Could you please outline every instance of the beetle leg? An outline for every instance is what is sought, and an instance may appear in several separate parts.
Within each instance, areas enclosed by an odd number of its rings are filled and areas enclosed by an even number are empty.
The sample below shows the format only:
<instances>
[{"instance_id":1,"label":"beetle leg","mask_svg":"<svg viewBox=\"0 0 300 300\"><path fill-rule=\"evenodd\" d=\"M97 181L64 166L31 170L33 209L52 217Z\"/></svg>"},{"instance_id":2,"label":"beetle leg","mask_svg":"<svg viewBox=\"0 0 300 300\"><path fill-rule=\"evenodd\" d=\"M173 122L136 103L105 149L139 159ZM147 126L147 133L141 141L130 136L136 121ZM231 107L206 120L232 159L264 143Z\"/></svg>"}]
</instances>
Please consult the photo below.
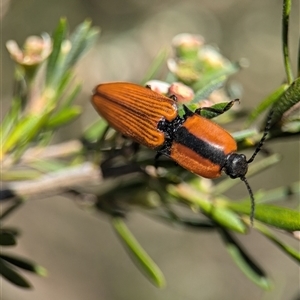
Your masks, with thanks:
<instances>
[{"instance_id":1,"label":"beetle leg","mask_svg":"<svg viewBox=\"0 0 300 300\"><path fill-rule=\"evenodd\" d=\"M139 151L140 147L140 144L135 142L134 141L131 145L131 147L130 147L133 152L133 154L135 154Z\"/></svg>"},{"instance_id":2,"label":"beetle leg","mask_svg":"<svg viewBox=\"0 0 300 300\"><path fill-rule=\"evenodd\" d=\"M164 145L160 150L158 150L156 155L154 159L154 166L157 170L158 166L158 159L163 155L168 156L166 157L170 157L169 149L168 145Z\"/></svg>"},{"instance_id":3,"label":"beetle leg","mask_svg":"<svg viewBox=\"0 0 300 300\"><path fill-rule=\"evenodd\" d=\"M157 153L154 159L154 166L157 171L158 168L158 161L159 157L163 155L161 152L157 152Z\"/></svg>"}]
</instances>

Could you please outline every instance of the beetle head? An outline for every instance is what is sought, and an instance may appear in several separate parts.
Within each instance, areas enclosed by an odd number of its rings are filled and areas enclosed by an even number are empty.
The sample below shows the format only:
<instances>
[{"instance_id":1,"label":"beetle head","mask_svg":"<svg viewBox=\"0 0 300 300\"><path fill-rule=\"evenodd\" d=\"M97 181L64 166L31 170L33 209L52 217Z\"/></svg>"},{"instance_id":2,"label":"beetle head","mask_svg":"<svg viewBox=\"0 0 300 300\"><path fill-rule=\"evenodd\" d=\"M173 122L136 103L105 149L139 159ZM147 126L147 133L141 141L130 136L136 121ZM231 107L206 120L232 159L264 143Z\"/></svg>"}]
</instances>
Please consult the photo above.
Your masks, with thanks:
<instances>
[{"instance_id":1,"label":"beetle head","mask_svg":"<svg viewBox=\"0 0 300 300\"><path fill-rule=\"evenodd\" d=\"M224 167L224 170L226 174L232 178L232 179L245 177L246 174L248 170L248 164L245 154L232 153L227 156L226 163Z\"/></svg>"}]
</instances>

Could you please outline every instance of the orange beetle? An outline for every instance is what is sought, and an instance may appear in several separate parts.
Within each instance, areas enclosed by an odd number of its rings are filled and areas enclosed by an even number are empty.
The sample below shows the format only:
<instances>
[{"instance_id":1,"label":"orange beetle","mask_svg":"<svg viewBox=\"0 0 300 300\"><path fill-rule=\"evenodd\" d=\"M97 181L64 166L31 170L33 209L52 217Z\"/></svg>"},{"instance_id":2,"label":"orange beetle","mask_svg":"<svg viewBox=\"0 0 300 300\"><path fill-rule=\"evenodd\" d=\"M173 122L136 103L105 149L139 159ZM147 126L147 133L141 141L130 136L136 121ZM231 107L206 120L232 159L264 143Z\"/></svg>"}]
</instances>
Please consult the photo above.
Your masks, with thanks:
<instances>
[{"instance_id":1,"label":"orange beetle","mask_svg":"<svg viewBox=\"0 0 300 300\"><path fill-rule=\"evenodd\" d=\"M248 170L248 164L252 162L264 143L270 126L271 113L262 138L251 158L247 160L245 155L237 153L237 144L231 135L224 129L215 123L201 116L200 109L216 111L211 108L202 108L193 112L183 105L185 113L182 118L178 114L175 96L169 98L153 91L149 88L140 86L136 84L123 82L101 84L96 87L92 99L93 106L100 115L106 119L109 125L134 141L157 151L156 159L161 155L166 155L186 169L198 175L208 178L218 178L223 171L232 178L240 178L246 185L252 202L251 221L253 221L254 213L254 196L245 176ZM216 112L222 113L226 110Z\"/></svg>"}]
</instances>

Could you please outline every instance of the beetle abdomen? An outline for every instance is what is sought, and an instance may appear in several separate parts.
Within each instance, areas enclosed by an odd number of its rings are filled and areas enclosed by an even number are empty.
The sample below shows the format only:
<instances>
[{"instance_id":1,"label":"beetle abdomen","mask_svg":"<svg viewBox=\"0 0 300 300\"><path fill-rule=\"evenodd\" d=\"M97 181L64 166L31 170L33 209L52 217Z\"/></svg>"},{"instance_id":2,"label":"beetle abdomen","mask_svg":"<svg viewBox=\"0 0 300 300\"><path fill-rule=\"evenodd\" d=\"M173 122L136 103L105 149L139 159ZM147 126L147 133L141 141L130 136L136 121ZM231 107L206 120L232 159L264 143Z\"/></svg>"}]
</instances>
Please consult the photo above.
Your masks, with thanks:
<instances>
[{"instance_id":1,"label":"beetle abdomen","mask_svg":"<svg viewBox=\"0 0 300 300\"><path fill-rule=\"evenodd\" d=\"M208 178L215 178L221 176L221 171L225 164L226 160L228 154L236 151L237 147L236 143L229 133L221 127L209 120L195 114L194 114L186 119L181 126L179 126L174 135L172 145L170 148L170 157L183 167L198 175ZM226 141L226 143L222 143L219 141Z\"/></svg>"}]
</instances>

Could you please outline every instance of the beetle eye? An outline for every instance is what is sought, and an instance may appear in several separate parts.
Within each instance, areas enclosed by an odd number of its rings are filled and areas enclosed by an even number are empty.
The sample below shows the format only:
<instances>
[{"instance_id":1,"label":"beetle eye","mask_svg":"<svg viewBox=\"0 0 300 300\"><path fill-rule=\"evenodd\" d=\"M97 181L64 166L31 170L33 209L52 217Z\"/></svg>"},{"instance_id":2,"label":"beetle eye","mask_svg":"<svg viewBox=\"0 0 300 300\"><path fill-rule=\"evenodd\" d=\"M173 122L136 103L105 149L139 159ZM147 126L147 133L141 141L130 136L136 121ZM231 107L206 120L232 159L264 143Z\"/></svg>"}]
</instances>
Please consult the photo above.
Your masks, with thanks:
<instances>
[{"instance_id":1,"label":"beetle eye","mask_svg":"<svg viewBox=\"0 0 300 300\"><path fill-rule=\"evenodd\" d=\"M244 177L248 170L248 164L245 155L236 153L231 153L233 154L228 155L226 163L224 167L224 170L226 174L232 178Z\"/></svg>"}]
</instances>

